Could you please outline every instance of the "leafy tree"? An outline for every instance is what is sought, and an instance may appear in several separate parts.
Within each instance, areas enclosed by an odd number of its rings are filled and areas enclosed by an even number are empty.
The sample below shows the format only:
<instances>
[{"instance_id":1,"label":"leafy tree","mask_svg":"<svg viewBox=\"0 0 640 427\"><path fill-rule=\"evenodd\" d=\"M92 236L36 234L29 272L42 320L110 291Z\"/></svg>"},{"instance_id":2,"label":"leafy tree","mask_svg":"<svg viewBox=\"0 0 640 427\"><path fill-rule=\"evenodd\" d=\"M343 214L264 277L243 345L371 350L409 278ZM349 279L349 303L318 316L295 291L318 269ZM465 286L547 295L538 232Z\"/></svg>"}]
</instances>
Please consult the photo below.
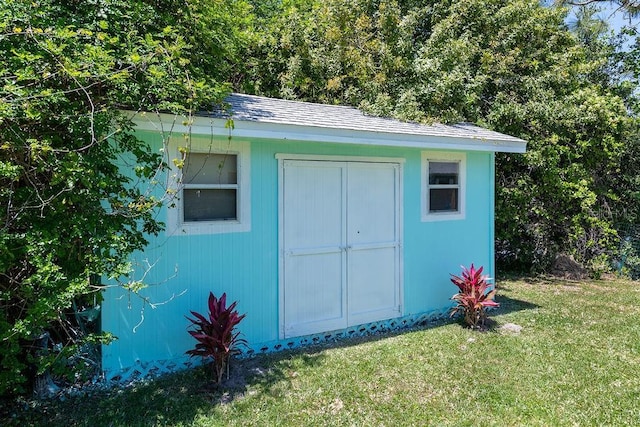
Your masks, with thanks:
<instances>
[{"instance_id":1,"label":"leafy tree","mask_svg":"<svg viewBox=\"0 0 640 427\"><path fill-rule=\"evenodd\" d=\"M201 108L208 109L224 96L240 46L245 43L248 5L241 1L191 0L39 0L27 1L0 0L0 82L0 355L0 395L23 391L29 369L39 372L64 363L65 357L86 348L84 344L109 339L108 335L81 337L75 335L78 312L93 305L100 277L127 274L127 255L146 244L145 233L156 234L163 226L155 220L154 209L161 203L144 184L152 187L156 173L164 168L164 159L135 137L132 124L122 109L189 113ZM33 349L34 343L47 331L65 350L48 356ZM124 162L131 170L121 169Z\"/></svg>"},{"instance_id":2,"label":"leafy tree","mask_svg":"<svg viewBox=\"0 0 640 427\"><path fill-rule=\"evenodd\" d=\"M248 89L266 95L359 106L375 114L389 114L405 120L454 122L469 121L528 140L527 155L497 155L497 251L501 268L546 269L558 252L568 252L595 271L606 269L618 245L615 224L629 211L638 212L638 200L632 197L632 183L637 181L637 171L633 167L623 185L613 177L625 174L637 132L629 107L634 101L633 90L621 79L610 78L610 71L617 66L611 58L615 50L595 31L590 42L566 29L566 9L543 7L537 0L494 1L336 0L306 2L293 0L282 2L280 11L271 14L250 54L256 66L251 71Z\"/></svg>"}]
</instances>

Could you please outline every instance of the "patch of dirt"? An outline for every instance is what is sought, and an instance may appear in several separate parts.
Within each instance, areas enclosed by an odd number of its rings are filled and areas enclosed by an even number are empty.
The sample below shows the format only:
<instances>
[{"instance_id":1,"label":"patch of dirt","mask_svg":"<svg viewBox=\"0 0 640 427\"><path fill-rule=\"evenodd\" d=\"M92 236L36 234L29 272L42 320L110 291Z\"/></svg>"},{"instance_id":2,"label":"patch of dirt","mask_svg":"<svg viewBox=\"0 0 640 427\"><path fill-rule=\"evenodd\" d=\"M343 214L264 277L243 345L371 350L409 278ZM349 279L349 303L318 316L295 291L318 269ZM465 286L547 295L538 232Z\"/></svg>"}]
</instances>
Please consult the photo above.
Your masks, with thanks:
<instances>
[{"instance_id":1,"label":"patch of dirt","mask_svg":"<svg viewBox=\"0 0 640 427\"><path fill-rule=\"evenodd\" d=\"M271 369L264 366L264 357L250 357L252 358L232 359L228 375L224 374L221 384L216 384L213 380L209 381L200 388L199 392L205 394L210 394L214 397L219 397L219 404L228 404L237 399L243 398L248 389L250 384L266 380L271 373ZM202 367L213 379L213 368L210 364Z\"/></svg>"},{"instance_id":2,"label":"patch of dirt","mask_svg":"<svg viewBox=\"0 0 640 427\"><path fill-rule=\"evenodd\" d=\"M554 261L551 270L552 275L566 279L575 280L583 280L589 277L589 272L569 255L565 254L559 254Z\"/></svg>"}]
</instances>

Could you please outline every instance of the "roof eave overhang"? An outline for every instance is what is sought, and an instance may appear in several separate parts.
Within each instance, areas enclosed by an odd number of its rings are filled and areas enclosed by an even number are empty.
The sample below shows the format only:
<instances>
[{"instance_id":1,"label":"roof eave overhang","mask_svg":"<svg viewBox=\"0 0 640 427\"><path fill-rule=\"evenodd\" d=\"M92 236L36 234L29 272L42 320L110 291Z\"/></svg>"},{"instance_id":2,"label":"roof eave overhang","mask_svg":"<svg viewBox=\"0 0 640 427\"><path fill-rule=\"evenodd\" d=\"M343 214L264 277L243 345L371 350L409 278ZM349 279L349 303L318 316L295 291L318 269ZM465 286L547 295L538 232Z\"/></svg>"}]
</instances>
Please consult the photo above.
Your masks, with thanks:
<instances>
[{"instance_id":1,"label":"roof eave overhang","mask_svg":"<svg viewBox=\"0 0 640 427\"><path fill-rule=\"evenodd\" d=\"M360 130L290 124L249 121L235 119L231 130L225 127L227 120L218 118L211 118L199 116L190 118L175 115L148 113L129 113L137 129L164 132L185 133L209 135L231 136L235 138L281 140L383 146L406 148L437 149L492 152L526 153L526 142L521 140L461 137L456 135L431 135Z\"/></svg>"}]
</instances>

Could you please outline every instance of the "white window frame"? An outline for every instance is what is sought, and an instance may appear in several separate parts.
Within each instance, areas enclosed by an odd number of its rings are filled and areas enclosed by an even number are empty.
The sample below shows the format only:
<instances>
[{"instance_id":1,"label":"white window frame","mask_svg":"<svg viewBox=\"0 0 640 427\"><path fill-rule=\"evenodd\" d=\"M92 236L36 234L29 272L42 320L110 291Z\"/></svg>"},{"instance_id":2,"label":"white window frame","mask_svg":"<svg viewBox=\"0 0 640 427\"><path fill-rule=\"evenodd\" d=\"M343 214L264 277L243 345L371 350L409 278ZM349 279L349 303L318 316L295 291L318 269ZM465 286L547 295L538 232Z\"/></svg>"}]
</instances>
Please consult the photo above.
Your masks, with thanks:
<instances>
[{"instance_id":1,"label":"white window frame","mask_svg":"<svg viewBox=\"0 0 640 427\"><path fill-rule=\"evenodd\" d=\"M238 141L213 142L208 138L201 138L193 137L187 151L193 153L237 155L237 184L220 185L210 184L182 185L182 170L172 164L172 158L168 159L172 169L170 175L168 188L172 189L177 196L173 204L167 208L167 235L189 235L246 232L251 231L250 146L248 142ZM237 192L236 220L189 221L184 221L183 190L190 187L196 188L235 188ZM182 155L177 148L172 150L173 158L182 158Z\"/></svg>"},{"instance_id":2,"label":"white window frame","mask_svg":"<svg viewBox=\"0 0 640 427\"><path fill-rule=\"evenodd\" d=\"M466 181L466 153L456 152L428 151L423 151L421 157L421 222L436 221L459 220L465 219ZM442 188L442 187L429 185L429 162L455 162L459 164L458 175L458 210L455 212L430 212L429 200L429 196L431 188Z\"/></svg>"}]
</instances>

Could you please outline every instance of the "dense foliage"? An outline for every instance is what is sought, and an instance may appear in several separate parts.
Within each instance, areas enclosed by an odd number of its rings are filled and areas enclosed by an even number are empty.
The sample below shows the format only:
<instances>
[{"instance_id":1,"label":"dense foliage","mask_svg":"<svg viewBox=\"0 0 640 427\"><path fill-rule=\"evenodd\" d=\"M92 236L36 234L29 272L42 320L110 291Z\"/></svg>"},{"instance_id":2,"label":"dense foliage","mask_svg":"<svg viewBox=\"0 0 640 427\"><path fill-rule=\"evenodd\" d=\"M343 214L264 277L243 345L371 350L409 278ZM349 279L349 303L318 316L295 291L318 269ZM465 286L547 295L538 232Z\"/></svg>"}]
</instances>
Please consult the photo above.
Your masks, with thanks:
<instances>
[{"instance_id":1,"label":"dense foliage","mask_svg":"<svg viewBox=\"0 0 640 427\"><path fill-rule=\"evenodd\" d=\"M374 114L391 115L405 120L457 122L469 121L528 140L528 152L524 155L497 155L496 237L499 268L547 269L557 253L566 252L596 272L607 270L619 247L618 224L635 221L639 214L637 121L633 112L635 81L630 80L617 54L616 40L609 40L603 31L579 34L569 31L565 23L566 9L542 6L537 0L491 1L340 0L314 1L290 0L262 11L265 27L258 42L251 47L253 60L248 89L264 95L360 106Z\"/></svg>"},{"instance_id":2,"label":"dense foliage","mask_svg":"<svg viewBox=\"0 0 640 427\"><path fill-rule=\"evenodd\" d=\"M235 15L243 3L231 1L51 0L18 1L0 0L0 16L0 136L0 395L24 390L25 381L95 343L108 338L82 334L96 322L96 315L87 316L99 303L99 277L125 275L128 271L127 255L145 245L145 233L156 233L163 227L155 219L153 210L162 200L150 196L155 174L164 167L164 159L132 135L132 124L122 109L189 112L202 107L209 108L224 95L230 67L237 58L234 51L244 43L243 14Z\"/></svg>"}]
</instances>

